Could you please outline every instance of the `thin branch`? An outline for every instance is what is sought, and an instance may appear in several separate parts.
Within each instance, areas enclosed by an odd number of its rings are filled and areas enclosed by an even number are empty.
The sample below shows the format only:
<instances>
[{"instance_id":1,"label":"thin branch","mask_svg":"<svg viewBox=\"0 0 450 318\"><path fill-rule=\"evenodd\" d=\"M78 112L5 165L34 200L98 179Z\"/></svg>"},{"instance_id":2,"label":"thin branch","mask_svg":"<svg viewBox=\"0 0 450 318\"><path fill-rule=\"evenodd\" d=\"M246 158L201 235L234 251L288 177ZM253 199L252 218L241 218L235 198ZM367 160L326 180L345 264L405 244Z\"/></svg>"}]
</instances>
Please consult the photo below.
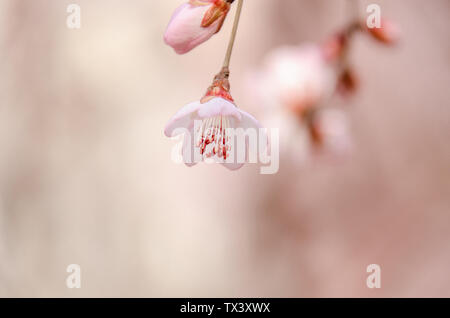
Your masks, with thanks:
<instances>
[{"instance_id":1,"label":"thin branch","mask_svg":"<svg viewBox=\"0 0 450 318\"><path fill-rule=\"evenodd\" d=\"M238 0L238 4L236 14L232 31L229 43L224 62L223 67L224 69L228 69L229 67L232 53L234 44L236 37L238 27L241 13L243 4L243 0Z\"/></svg>"}]
</instances>

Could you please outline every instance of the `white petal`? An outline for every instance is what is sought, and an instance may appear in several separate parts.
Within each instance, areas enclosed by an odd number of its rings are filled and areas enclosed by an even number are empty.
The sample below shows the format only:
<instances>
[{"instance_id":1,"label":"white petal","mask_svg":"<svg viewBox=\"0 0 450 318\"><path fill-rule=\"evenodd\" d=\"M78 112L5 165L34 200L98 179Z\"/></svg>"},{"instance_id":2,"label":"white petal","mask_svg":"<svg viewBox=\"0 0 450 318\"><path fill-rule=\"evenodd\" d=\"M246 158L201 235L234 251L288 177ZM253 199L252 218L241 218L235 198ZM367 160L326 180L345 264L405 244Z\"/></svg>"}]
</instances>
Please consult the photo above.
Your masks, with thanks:
<instances>
[{"instance_id":1,"label":"white petal","mask_svg":"<svg viewBox=\"0 0 450 318\"><path fill-rule=\"evenodd\" d=\"M197 102L193 102L186 105L177 112L169 121L165 128L164 132L167 137L172 137L177 135L176 128L184 128L190 130L193 125L193 121L195 117L196 111L200 108L202 104L198 101ZM178 134L182 132L180 131Z\"/></svg>"},{"instance_id":2,"label":"white petal","mask_svg":"<svg viewBox=\"0 0 450 318\"><path fill-rule=\"evenodd\" d=\"M207 118L219 116L232 116L241 121L241 115L237 107L232 103L220 97L216 97L206 103L202 104L198 112L198 116L201 118Z\"/></svg>"},{"instance_id":3,"label":"white petal","mask_svg":"<svg viewBox=\"0 0 450 318\"><path fill-rule=\"evenodd\" d=\"M240 125L241 127L245 129L250 128L255 128L257 129L262 128L261 124L250 114L242 110L238 109L239 113L241 114Z\"/></svg>"}]
</instances>

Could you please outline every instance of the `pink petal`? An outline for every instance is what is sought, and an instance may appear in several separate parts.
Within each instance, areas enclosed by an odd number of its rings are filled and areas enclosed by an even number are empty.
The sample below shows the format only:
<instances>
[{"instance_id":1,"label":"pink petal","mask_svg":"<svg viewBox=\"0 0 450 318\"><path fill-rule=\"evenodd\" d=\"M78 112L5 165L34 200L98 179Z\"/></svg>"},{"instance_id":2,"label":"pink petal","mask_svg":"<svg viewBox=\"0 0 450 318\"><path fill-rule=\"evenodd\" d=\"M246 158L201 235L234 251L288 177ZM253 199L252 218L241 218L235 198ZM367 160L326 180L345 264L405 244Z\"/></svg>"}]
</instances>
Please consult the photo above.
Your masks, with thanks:
<instances>
[{"instance_id":1,"label":"pink petal","mask_svg":"<svg viewBox=\"0 0 450 318\"><path fill-rule=\"evenodd\" d=\"M197 6L193 6L189 4L184 4L176 10L170 21L164 36L164 41L170 46L179 54L185 54L197 46L206 41L215 34L219 26L220 19L210 26L205 28L201 26L205 13L212 5Z\"/></svg>"},{"instance_id":2,"label":"pink petal","mask_svg":"<svg viewBox=\"0 0 450 318\"><path fill-rule=\"evenodd\" d=\"M299 46L287 46L279 48L271 52L266 59L266 66L268 82L266 86L271 87L271 92L282 104L295 109L317 105L322 99L326 99L334 90L335 77L332 69L324 60L322 51L319 46L312 44L306 44Z\"/></svg>"}]
</instances>

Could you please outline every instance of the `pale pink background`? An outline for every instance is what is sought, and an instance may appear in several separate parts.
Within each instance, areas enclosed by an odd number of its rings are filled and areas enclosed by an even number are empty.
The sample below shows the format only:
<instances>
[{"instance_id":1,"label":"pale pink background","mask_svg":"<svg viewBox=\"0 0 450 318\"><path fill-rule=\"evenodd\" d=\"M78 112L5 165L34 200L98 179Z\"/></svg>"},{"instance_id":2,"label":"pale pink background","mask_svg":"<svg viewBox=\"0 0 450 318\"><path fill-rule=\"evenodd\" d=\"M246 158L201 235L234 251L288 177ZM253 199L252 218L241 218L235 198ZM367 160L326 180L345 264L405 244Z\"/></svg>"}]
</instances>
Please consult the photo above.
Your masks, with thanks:
<instances>
[{"instance_id":1,"label":"pale pink background","mask_svg":"<svg viewBox=\"0 0 450 318\"><path fill-rule=\"evenodd\" d=\"M265 177L252 165L232 174L221 167L201 165L190 170L169 160L174 142L162 136L165 123L179 107L200 97L220 67L232 21L228 18L222 32L187 56L177 56L161 40L171 13L182 0L0 0L0 296L79 297L83 296L194 297L281 297L337 297L450 296L450 177L449 22L450 2L446 0L414 0L380 1L384 15L397 21L404 31L400 47L388 49L360 36L352 56L363 81L359 95L347 105L357 148L351 158L337 164L322 162L296 164L283 157L279 174ZM259 66L265 53L274 46L322 40L346 23L346 2L326 0L246 0L232 64L232 94L243 109L262 116L245 91L246 73ZM66 26L66 6L74 1L82 7L82 30L69 30ZM366 266L373 263L382 265L382 289L370 291L366 286ZM82 266L82 289L66 289L66 267L73 262ZM371 1L362 1L362 13Z\"/></svg>"}]
</instances>

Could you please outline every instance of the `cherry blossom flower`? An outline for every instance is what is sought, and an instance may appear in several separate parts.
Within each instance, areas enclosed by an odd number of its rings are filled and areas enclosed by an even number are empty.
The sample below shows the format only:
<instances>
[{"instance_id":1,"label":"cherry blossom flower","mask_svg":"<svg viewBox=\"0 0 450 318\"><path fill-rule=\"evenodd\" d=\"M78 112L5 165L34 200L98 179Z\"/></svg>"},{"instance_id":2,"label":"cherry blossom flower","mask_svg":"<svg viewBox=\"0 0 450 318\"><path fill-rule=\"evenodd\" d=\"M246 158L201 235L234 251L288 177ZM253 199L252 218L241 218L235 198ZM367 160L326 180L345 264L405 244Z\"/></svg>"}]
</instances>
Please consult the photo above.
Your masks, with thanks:
<instances>
[{"instance_id":1,"label":"cherry blossom flower","mask_svg":"<svg viewBox=\"0 0 450 318\"><path fill-rule=\"evenodd\" d=\"M287 159L298 164L305 161L308 157L309 150L308 145L309 133L305 123L309 114L322 107L329 100L336 90L337 74L332 61L328 60L322 46L314 44L305 44L297 46L284 46L274 49L267 56L261 69L250 74L247 78L247 91L252 93L249 102L253 101L258 107L262 113L265 126L280 127L280 150Z\"/></svg>"},{"instance_id":2,"label":"cherry blossom flower","mask_svg":"<svg viewBox=\"0 0 450 318\"><path fill-rule=\"evenodd\" d=\"M201 161L214 162L220 163L231 170L236 170L242 167L247 160L249 148L248 140L245 140L244 148L238 147L235 137L236 129L241 128L245 130L249 128L258 130L262 128L258 121L251 115L237 108L229 92L229 87L228 80L219 75L215 80L213 85L209 88L204 98L200 100L186 105L172 117L165 129L165 135L169 137L174 137L184 133L184 140L182 153L184 163L188 166L192 166Z\"/></svg>"},{"instance_id":3,"label":"cherry blossom flower","mask_svg":"<svg viewBox=\"0 0 450 318\"><path fill-rule=\"evenodd\" d=\"M271 52L267 57L262 72L255 81L255 88L261 90L256 94L259 94L267 100L275 102L279 106L287 106L288 109L301 116L305 111L318 105L332 95L335 87L336 77L331 66L327 61L320 46L312 44L298 46L287 46L278 48Z\"/></svg>"},{"instance_id":4,"label":"cherry blossom flower","mask_svg":"<svg viewBox=\"0 0 450 318\"><path fill-rule=\"evenodd\" d=\"M225 0L190 0L189 2L182 5L175 11L170 21L164 36L165 42L175 50L179 54L184 54L211 38L215 33L219 32L230 9L230 2Z\"/></svg>"}]
</instances>

